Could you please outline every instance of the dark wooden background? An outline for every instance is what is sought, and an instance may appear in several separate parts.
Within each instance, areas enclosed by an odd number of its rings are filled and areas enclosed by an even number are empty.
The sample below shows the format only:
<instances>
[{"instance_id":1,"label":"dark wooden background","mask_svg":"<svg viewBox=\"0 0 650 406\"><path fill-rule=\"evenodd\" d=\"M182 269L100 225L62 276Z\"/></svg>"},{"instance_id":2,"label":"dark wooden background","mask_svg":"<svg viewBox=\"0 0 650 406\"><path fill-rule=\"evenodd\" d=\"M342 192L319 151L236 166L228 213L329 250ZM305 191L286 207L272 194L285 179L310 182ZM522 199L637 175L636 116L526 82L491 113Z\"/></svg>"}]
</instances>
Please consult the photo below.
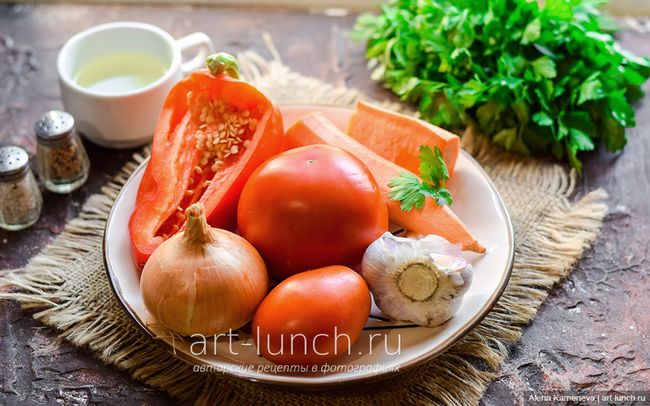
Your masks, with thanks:
<instances>
[{"instance_id":1,"label":"dark wooden background","mask_svg":"<svg viewBox=\"0 0 650 406\"><path fill-rule=\"evenodd\" d=\"M570 390L577 393L593 390L650 390L650 309L648 252L650 245L650 104L647 99L638 104L638 128L629 131L629 144L623 154L615 155L599 151L586 158L586 170L577 195L601 186L609 191L611 210L596 246L586 254L571 276L554 288L534 322L526 329L522 341L511 347L512 355L482 401L487 405L510 404L529 390ZM133 20L157 24L177 37L202 30L211 36L217 48L234 53L250 48L265 52L261 34L270 33L285 63L298 71L337 85L355 86L375 98L392 97L370 80L363 58L363 46L351 43L346 36L355 19L354 15L333 18L320 13L267 9L100 5L0 5L0 145L19 144L33 154L36 148L31 124L44 111L62 107L56 76L55 60L58 49L74 33L100 23L118 20ZM15 404L105 403L114 404L173 404L166 395L132 380L129 375L102 364L86 351L57 339L56 332L35 322L14 303L1 302L0 315L0 403ZM67 196L44 193L45 206L41 220L29 230L14 233L0 231L0 272L24 264L63 229L64 224L76 215L83 201L108 181L129 158L133 151L113 151L86 144L93 168L87 186ZM650 56L650 34L625 31L619 36L624 46L642 55Z\"/></svg>"}]
</instances>

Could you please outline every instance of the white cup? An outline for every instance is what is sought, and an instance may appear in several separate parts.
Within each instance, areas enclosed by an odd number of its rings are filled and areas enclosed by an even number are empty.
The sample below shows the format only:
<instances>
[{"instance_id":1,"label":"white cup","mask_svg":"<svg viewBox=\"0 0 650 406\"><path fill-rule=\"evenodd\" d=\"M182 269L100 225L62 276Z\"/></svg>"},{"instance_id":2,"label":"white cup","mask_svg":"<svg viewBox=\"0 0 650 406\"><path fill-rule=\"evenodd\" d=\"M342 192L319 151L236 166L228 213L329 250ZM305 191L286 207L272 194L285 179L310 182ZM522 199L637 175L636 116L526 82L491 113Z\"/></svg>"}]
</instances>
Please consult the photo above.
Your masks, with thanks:
<instances>
[{"instance_id":1,"label":"white cup","mask_svg":"<svg viewBox=\"0 0 650 406\"><path fill-rule=\"evenodd\" d=\"M129 148L145 144L151 139L166 96L174 84L192 71L203 66L205 59L213 50L212 42L206 34L198 32L176 40L168 33L153 25L133 22L116 22L96 26L75 35L67 41L60 51L57 60L57 67L62 98L65 109L75 117L77 129L91 141L102 146L113 148ZM157 58L165 64L165 73L152 84L120 94L104 94L82 87L74 81L75 76L84 64L106 54L114 52L133 52L149 54ZM191 49L196 49L195 55L183 62L183 53Z\"/></svg>"}]
</instances>

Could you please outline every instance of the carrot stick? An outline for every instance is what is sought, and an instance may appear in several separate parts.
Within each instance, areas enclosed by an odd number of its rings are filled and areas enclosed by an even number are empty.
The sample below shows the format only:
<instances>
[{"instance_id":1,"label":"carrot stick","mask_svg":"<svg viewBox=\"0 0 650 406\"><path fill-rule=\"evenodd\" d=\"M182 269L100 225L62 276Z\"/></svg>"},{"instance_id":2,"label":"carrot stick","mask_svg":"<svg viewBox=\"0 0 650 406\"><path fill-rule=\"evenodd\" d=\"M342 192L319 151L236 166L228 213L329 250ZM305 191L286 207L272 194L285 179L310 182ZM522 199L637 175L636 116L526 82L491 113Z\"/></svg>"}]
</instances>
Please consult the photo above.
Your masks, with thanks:
<instances>
[{"instance_id":1,"label":"carrot stick","mask_svg":"<svg viewBox=\"0 0 650 406\"><path fill-rule=\"evenodd\" d=\"M480 244L461 221L451 210L448 206L439 206L431 199L426 199L425 207L421 210L415 209L406 213L400 209L400 203L388 198L389 189L388 182L397 176L405 170L394 163L383 158L356 141L340 130L330 121L320 113L312 113L301 118L286 132L286 138L288 149L311 144L326 144L340 148L353 154L368 167L378 183L388 207L389 216L392 221L409 230L418 234L434 234L444 237L450 242L462 244L463 249L478 252L484 252L485 248Z\"/></svg>"},{"instance_id":2,"label":"carrot stick","mask_svg":"<svg viewBox=\"0 0 650 406\"><path fill-rule=\"evenodd\" d=\"M459 154L459 136L426 122L360 101L356 104L356 109L350 120L347 132L353 138L382 157L414 173L419 173L419 160L418 155L420 146L427 145L433 148L437 146L441 151L450 175L452 174Z\"/></svg>"}]
</instances>

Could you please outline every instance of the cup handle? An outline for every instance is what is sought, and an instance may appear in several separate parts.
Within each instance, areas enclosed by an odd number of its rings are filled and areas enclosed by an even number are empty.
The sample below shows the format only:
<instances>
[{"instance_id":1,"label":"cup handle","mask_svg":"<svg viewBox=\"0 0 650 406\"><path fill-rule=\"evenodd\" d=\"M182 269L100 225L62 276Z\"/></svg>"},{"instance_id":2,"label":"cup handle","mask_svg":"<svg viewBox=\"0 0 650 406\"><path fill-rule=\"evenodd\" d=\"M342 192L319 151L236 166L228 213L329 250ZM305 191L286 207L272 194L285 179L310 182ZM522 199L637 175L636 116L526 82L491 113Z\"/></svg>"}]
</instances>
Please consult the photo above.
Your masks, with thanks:
<instances>
[{"instance_id":1,"label":"cup handle","mask_svg":"<svg viewBox=\"0 0 650 406\"><path fill-rule=\"evenodd\" d=\"M186 51L197 48L197 52L195 56L181 64L181 70L183 75L187 75L193 71L204 66L207 56L212 53L214 48L211 40L204 32L195 32L184 37L177 39L176 43L181 52L182 56Z\"/></svg>"}]
</instances>

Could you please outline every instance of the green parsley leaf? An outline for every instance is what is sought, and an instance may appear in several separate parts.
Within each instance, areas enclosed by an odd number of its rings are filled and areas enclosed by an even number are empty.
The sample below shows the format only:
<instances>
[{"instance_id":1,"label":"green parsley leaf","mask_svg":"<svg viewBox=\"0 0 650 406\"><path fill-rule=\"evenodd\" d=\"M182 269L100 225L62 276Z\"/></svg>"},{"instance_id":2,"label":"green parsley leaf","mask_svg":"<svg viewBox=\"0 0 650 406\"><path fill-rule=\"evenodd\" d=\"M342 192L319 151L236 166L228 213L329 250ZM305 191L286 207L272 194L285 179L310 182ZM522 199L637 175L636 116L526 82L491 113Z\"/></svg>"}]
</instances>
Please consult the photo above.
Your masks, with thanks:
<instances>
[{"instance_id":1,"label":"green parsley leaf","mask_svg":"<svg viewBox=\"0 0 650 406\"><path fill-rule=\"evenodd\" d=\"M429 146L420 146L419 159L421 163L419 167L420 176L425 182L429 182L436 187L444 186L444 182L449 179L449 174L440 149L436 146L433 151Z\"/></svg>"},{"instance_id":2,"label":"green parsley leaf","mask_svg":"<svg viewBox=\"0 0 650 406\"><path fill-rule=\"evenodd\" d=\"M538 112L534 114L532 118L534 122L540 126L547 127L552 126L554 122L553 120L547 113L543 112Z\"/></svg>"},{"instance_id":3,"label":"green parsley leaf","mask_svg":"<svg viewBox=\"0 0 650 406\"><path fill-rule=\"evenodd\" d=\"M392 179L387 185L392 188L389 193L389 197L391 200L400 201L401 203L400 207L402 211L409 211L414 208L421 209L424 207L425 195L421 193L421 188L422 182L412 172L402 172L399 177Z\"/></svg>"},{"instance_id":4,"label":"green parsley leaf","mask_svg":"<svg viewBox=\"0 0 650 406\"><path fill-rule=\"evenodd\" d=\"M542 56L532 62L533 69L536 73L545 78L551 79L557 77L556 67L554 61L550 58L546 56Z\"/></svg>"},{"instance_id":5,"label":"green parsley leaf","mask_svg":"<svg viewBox=\"0 0 650 406\"><path fill-rule=\"evenodd\" d=\"M591 75L580 87L580 94L578 102L578 106L588 101L600 100L606 97L602 84L597 78L598 75Z\"/></svg>"},{"instance_id":6,"label":"green parsley leaf","mask_svg":"<svg viewBox=\"0 0 650 406\"><path fill-rule=\"evenodd\" d=\"M412 173L406 171L400 174L400 176L391 180L388 185L391 189L389 193L389 199L400 202L400 207L402 211L409 211L414 208L421 209L425 206L425 197L433 198L438 205L450 205L454 202L451 193L445 188L445 184L449 177L449 173L440 150L437 146L433 150L428 146L421 146L419 155L420 163L420 176L422 180Z\"/></svg>"},{"instance_id":7,"label":"green parsley leaf","mask_svg":"<svg viewBox=\"0 0 650 406\"><path fill-rule=\"evenodd\" d=\"M500 131L496 134L492 140L495 143L509 150L516 151L522 154L528 155L530 152L520 136L516 128L512 128L504 129Z\"/></svg>"},{"instance_id":8,"label":"green parsley leaf","mask_svg":"<svg viewBox=\"0 0 650 406\"><path fill-rule=\"evenodd\" d=\"M453 203L453 199L448 189L444 188L435 187L430 184L424 183L421 186L420 192L422 195L430 197L434 199L437 205L450 205Z\"/></svg>"},{"instance_id":9,"label":"green parsley leaf","mask_svg":"<svg viewBox=\"0 0 650 406\"><path fill-rule=\"evenodd\" d=\"M526 26L524 33L523 32L521 43L525 45L532 43L537 40L540 36L541 32L541 22L539 18L536 18Z\"/></svg>"}]
</instances>

